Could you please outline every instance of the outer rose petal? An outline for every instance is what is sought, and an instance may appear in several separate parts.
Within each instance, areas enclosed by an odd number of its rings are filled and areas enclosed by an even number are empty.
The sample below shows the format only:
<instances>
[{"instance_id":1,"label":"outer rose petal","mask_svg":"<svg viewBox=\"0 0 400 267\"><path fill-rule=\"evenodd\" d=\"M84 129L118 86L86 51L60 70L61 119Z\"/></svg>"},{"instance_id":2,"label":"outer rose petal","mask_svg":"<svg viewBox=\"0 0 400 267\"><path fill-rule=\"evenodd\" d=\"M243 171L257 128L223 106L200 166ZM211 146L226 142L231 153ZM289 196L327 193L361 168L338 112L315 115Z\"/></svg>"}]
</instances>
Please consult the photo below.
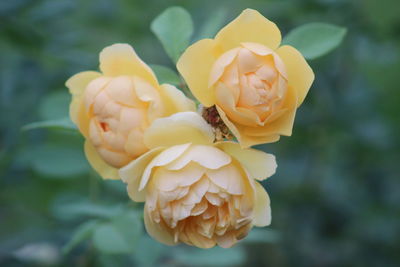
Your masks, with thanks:
<instances>
[{"instance_id":1,"label":"outer rose petal","mask_svg":"<svg viewBox=\"0 0 400 267\"><path fill-rule=\"evenodd\" d=\"M70 92L73 96L79 96L82 94L89 83L96 78L100 77L101 75L100 73L93 71L85 71L76 74L69 78L66 82L66 87L68 87Z\"/></svg>"},{"instance_id":2,"label":"outer rose petal","mask_svg":"<svg viewBox=\"0 0 400 267\"><path fill-rule=\"evenodd\" d=\"M121 178L124 182L128 184L128 194L133 201L140 202L145 202L145 194L146 194L145 190L139 191L139 186L141 179L143 173L149 163L161 152L162 148L157 148L152 150L151 150L131 162L119 170L119 174Z\"/></svg>"},{"instance_id":3,"label":"outer rose petal","mask_svg":"<svg viewBox=\"0 0 400 267\"><path fill-rule=\"evenodd\" d=\"M247 42L260 43L274 50L280 45L281 39L281 34L277 26L263 16L258 11L251 9L246 9L234 20L226 26L216 35L215 40L222 46L224 51L237 47L243 42Z\"/></svg>"},{"instance_id":4,"label":"outer rose petal","mask_svg":"<svg viewBox=\"0 0 400 267\"><path fill-rule=\"evenodd\" d=\"M238 143L232 142L221 142L216 144L216 146L235 158L249 171L253 178L261 181L271 176L275 173L277 166L275 156L258 150L252 149L242 149Z\"/></svg>"},{"instance_id":5,"label":"outer rose petal","mask_svg":"<svg viewBox=\"0 0 400 267\"><path fill-rule=\"evenodd\" d=\"M166 146L168 147L185 143L204 144L211 144L214 140L215 137L212 129L201 116L194 112L180 112L169 117L156 119L149 128L145 131L144 140L145 145L151 149L160 146Z\"/></svg>"},{"instance_id":6,"label":"outer rose petal","mask_svg":"<svg viewBox=\"0 0 400 267\"><path fill-rule=\"evenodd\" d=\"M119 170L109 165L101 158L96 150L91 143L87 140L85 142L84 149L86 157L88 160L93 169L94 169L99 173L102 178L107 179L119 179L118 171Z\"/></svg>"},{"instance_id":7,"label":"outer rose petal","mask_svg":"<svg viewBox=\"0 0 400 267\"><path fill-rule=\"evenodd\" d=\"M93 80L101 76L101 74L97 72L91 71L84 71L86 72L81 72L73 76L66 81L66 86L69 90L72 96L72 100L70 106L70 117L72 121L76 124L78 124L79 110L80 110L83 93L88 84Z\"/></svg>"},{"instance_id":8,"label":"outer rose petal","mask_svg":"<svg viewBox=\"0 0 400 267\"><path fill-rule=\"evenodd\" d=\"M196 107L194 102L183 94L182 91L181 91L174 86L169 84L165 84L161 85L161 94L164 99L164 105L166 105L166 109L167 113L166 115L171 115L178 112L187 111L196 111Z\"/></svg>"},{"instance_id":9,"label":"outer rose petal","mask_svg":"<svg viewBox=\"0 0 400 267\"><path fill-rule=\"evenodd\" d=\"M156 78L153 72L137 55L134 50L130 45L126 44L114 44L105 48L104 48L100 54L100 69L104 75L108 76L133 75L138 76L149 82L152 86L158 87L158 83Z\"/></svg>"},{"instance_id":10,"label":"outer rose petal","mask_svg":"<svg viewBox=\"0 0 400 267\"><path fill-rule=\"evenodd\" d=\"M254 211L254 216L253 223L254 225L259 227L268 226L271 222L271 216L270 201L269 197L267 193L261 184L257 182L255 182L255 191L256 195Z\"/></svg>"},{"instance_id":11,"label":"outer rose petal","mask_svg":"<svg viewBox=\"0 0 400 267\"><path fill-rule=\"evenodd\" d=\"M175 245L174 239L172 235L169 232L162 228L157 224L152 221L149 217L148 211L147 210L145 206L144 211L144 222L146 230L151 237L160 242L167 245Z\"/></svg>"},{"instance_id":12,"label":"outer rose petal","mask_svg":"<svg viewBox=\"0 0 400 267\"><path fill-rule=\"evenodd\" d=\"M194 96L205 106L208 107L214 105L215 101L215 96L214 89L208 87L209 78L211 69L215 61L222 52L216 42L211 39L203 39L188 47L177 62L177 68L185 80Z\"/></svg>"},{"instance_id":13,"label":"outer rose petal","mask_svg":"<svg viewBox=\"0 0 400 267\"><path fill-rule=\"evenodd\" d=\"M284 61L288 75L288 81L289 85L295 88L297 92L298 98L297 107L301 105L307 94L309 89L314 81L314 74L312 70L300 52L291 46L286 45L279 48L276 52L281 58Z\"/></svg>"}]
</instances>

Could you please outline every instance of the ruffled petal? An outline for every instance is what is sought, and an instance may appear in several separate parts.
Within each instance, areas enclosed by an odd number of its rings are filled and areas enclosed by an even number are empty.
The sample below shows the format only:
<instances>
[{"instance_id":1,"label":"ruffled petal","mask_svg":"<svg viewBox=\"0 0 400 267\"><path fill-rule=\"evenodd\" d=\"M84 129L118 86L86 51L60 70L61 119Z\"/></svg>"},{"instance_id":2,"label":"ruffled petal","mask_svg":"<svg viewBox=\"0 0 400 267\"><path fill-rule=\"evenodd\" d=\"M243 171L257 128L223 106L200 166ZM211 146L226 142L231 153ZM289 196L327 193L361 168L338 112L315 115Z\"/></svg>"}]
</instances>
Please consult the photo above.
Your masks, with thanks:
<instances>
[{"instance_id":1,"label":"ruffled petal","mask_svg":"<svg viewBox=\"0 0 400 267\"><path fill-rule=\"evenodd\" d=\"M164 150L153 159L146 167L143 173L138 190L140 191L144 189L148 182L150 178L152 171L154 167L167 165L179 157L189 148L191 144L189 143L187 144L177 145Z\"/></svg>"},{"instance_id":2,"label":"ruffled petal","mask_svg":"<svg viewBox=\"0 0 400 267\"><path fill-rule=\"evenodd\" d=\"M145 202L145 190L141 191L139 189L139 185L144 171L148 165L162 150L162 148L157 148L152 150L151 150L141 156L135 160L131 161L130 163L123 167L119 171L119 175L124 182L128 184L128 194L133 201L140 202Z\"/></svg>"},{"instance_id":3,"label":"ruffled petal","mask_svg":"<svg viewBox=\"0 0 400 267\"><path fill-rule=\"evenodd\" d=\"M151 237L160 242L167 245L176 245L176 243L172 234L167 230L161 227L160 224L156 223L153 222L149 215L149 213L146 207L145 206L144 213L144 222L146 230Z\"/></svg>"},{"instance_id":4,"label":"ruffled petal","mask_svg":"<svg viewBox=\"0 0 400 267\"><path fill-rule=\"evenodd\" d=\"M208 145L192 145L185 153L185 154L175 160L166 166L170 170L179 170L181 169L191 162L195 162L206 168L211 169L217 169L230 163L231 161L231 157L219 149Z\"/></svg>"}]
</instances>

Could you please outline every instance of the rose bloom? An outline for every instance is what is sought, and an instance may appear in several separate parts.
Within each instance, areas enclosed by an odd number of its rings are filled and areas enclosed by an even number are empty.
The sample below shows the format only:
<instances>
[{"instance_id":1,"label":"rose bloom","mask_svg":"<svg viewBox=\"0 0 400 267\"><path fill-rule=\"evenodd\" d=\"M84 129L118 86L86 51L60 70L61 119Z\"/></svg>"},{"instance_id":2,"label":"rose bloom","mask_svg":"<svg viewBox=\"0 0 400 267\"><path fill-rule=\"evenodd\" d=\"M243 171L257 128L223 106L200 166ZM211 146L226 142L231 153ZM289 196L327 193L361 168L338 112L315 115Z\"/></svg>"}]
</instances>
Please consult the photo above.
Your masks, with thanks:
<instances>
[{"instance_id":1,"label":"rose bloom","mask_svg":"<svg viewBox=\"0 0 400 267\"><path fill-rule=\"evenodd\" d=\"M221 142L213 144L214 136L212 129L201 116L193 112L181 112L166 118L155 120L152 126L146 131L144 139L146 145L153 149L119 170L123 181L127 183L129 196L135 201L145 202L144 213L145 226L149 234L158 241L170 245L174 245L181 242L202 248L210 248L216 245L227 248L232 246L239 240L245 237L253 226L264 226L269 225L271 220L270 201L268 195L262 186L255 179L262 180L272 175L276 170L275 156L252 149L242 149L239 144L232 142Z\"/></svg>"},{"instance_id":2,"label":"rose bloom","mask_svg":"<svg viewBox=\"0 0 400 267\"><path fill-rule=\"evenodd\" d=\"M156 118L167 116L180 111L195 110L194 103L183 95L180 91L173 86L167 84L159 85L153 72L136 54L133 48L126 44L115 44L104 49L100 54L100 67L101 73L92 71L81 72L71 77L66 83L72 95L72 99L70 107L70 116L86 139L85 146L85 153L91 165L102 177L118 179L118 169L149 150L143 142L143 133Z\"/></svg>"},{"instance_id":3,"label":"rose bloom","mask_svg":"<svg viewBox=\"0 0 400 267\"><path fill-rule=\"evenodd\" d=\"M247 9L239 16L220 31L214 39L203 39L190 46L183 54L177 64L177 68L184 78L195 97L207 108L215 105L222 120L244 147L278 141L281 135L291 136L296 110L303 101L314 79L313 72L299 51L288 45L280 46L281 38L281 33L275 24L264 17L258 11Z\"/></svg>"}]
</instances>

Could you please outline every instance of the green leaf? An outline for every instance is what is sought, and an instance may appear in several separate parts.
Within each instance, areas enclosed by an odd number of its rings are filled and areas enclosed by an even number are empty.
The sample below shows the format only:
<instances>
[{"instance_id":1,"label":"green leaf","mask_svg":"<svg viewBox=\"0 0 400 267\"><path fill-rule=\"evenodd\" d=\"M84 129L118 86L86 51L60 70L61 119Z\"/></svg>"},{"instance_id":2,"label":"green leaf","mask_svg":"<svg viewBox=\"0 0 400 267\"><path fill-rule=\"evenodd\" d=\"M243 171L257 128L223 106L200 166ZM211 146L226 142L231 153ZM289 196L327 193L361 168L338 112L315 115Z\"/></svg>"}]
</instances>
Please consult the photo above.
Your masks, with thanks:
<instances>
[{"instance_id":1,"label":"green leaf","mask_svg":"<svg viewBox=\"0 0 400 267\"><path fill-rule=\"evenodd\" d=\"M245 243L275 243L279 241L280 239L280 233L275 230L259 228L255 228L250 231L250 233L240 242Z\"/></svg>"},{"instance_id":2,"label":"green leaf","mask_svg":"<svg viewBox=\"0 0 400 267\"><path fill-rule=\"evenodd\" d=\"M41 146L36 148L32 154L34 156L31 160L32 167L35 171L44 175L50 178L70 178L87 173L88 173L90 169L82 150L78 150L71 147L59 146Z\"/></svg>"},{"instance_id":3,"label":"green leaf","mask_svg":"<svg viewBox=\"0 0 400 267\"><path fill-rule=\"evenodd\" d=\"M177 73L171 69L167 67L159 65L153 65L155 64L151 65L150 66L155 73L160 84L165 83L171 84L176 86L180 84L182 82L181 81Z\"/></svg>"},{"instance_id":4,"label":"green leaf","mask_svg":"<svg viewBox=\"0 0 400 267\"><path fill-rule=\"evenodd\" d=\"M52 211L53 215L59 219L69 221L78 219L82 219L84 217L88 217L106 219L110 219L116 216L122 212L123 208L119 205L104 204L98 203L93 203L86 200L73 201L72 198L66 198L62 199L55 201L52 207Z\"/></svg>"},{"instance_id":5,"label":"green leaf","mask_svg":"<svg viewBox=\"0 0 400 267\"><path fill-rule=\"evenodd\" d=\"M125 240L124 236L115 226L110 223L105 223L95 229L93 236L93 242L95 247L103 253L112 254L127 253L131 253L131 248L129 243Z\"/></svg>"},{"instance_id":6,"label":"green leaf","mask_svg":"<svg viewBox=\"0 0 400 267\"><path fill-rule=\"evenodd\" d=\"M76 229L71 238L64 246L61 251L65 254L69 253L70 251L78 245L85 240L90 238L95 229L98 225L99 224L98 220L91 220L82 224Z\"/></svg>"},{"instance_id":7,"label":"green leaf","mask_svg":"<svg viewBox=\"0 0 400 267\"><path fill-rule=\"evenodd\" d=\"M138 243L139 244L136 248L133 257L132 257L137 264L137 266L148 266L146 267L155 266L160 266L160 264L157 264L163 254L165 250L165 249L164 245L158 242L151 238L147 235L142 235L139 240Z\"/></svg>"},{"instance_id":8,"label":"green leaf","mask_svg":"<svg viewBox=\"0 0 400 267\"><path fill-rule=\"evenodd\" d=\"M340 45L347 31L345 28L329 24L323 23L310 23L296 28L287 34L283 41L283 44L289 45L293 46L301 52L306 59L315 59L324 55L328 53Z\"/></svg>"},{"instance_id":9,"label":"green leaf","mask_svg":"<svg viewBox=\"0 0 400 267\"><path fill-rule=\"evenodd\" d=\"M140 217L136 212L132 211L128 211L123 214L115 218L110 222L103 224L95 230L93 237L94 246L103 253L109 254L113 254L132 253L137 245L137 242L142 232L142 227Z\"/></svg>"},{"instance_id":10,"label":"green leaf","mask_svg":"<svg viewBox=\"0 0 400 267\"><path fill-rule=\"evenodd\" d=\"M198 40L206 38L213 38L216 34L222 27L227 17L227 10L224 8L219 8L212 12L205 21L195 39Z\"/></svg>"},{"instance_id":11,"label":"green leaf","mask_svg":"<svg viewBox=\"0 0 400 267\"><path fill-rule=\"evenodd\" d=\"M69 110L69 104L71 100L71 96L66 89L62 91L57 91L53 92L45 97L40 103L39 110L39 114L42 120L55 120L59 118L67 117Z\"/></svg>"},{"instance_id":12,"label":"green leaf","mask_svg":"<svg viewBox=\"0 0 400 267\"><path fill-rule=\"evenodd\" d=\"M236 246L228 249L224 249L219 247L215 247L210 249L204 250L200 250L195 248L177 249L176 260L188 266L240 266L245 260L246 255L243 247Z\"/></svg>"},{"instance_id":13,"label":"green leaf","mask_svg":"<svg viewBox=\"0 0 400 267\"><path fill-rule=\"evenodd\" d=\"M186 10L181 7L170 7L163 12L157 17L153 21L151 24L151 29L160 41L164 47L169 57L176 63L181 54L186 48L189 44L190 38L193 32L193 23L190 14Z\"/></svg>"},{"instance_id":14,"label":"green leaf","mask_svg":"<svg viewBox=\"0 0 400 267\"><path fill-rule=\"evenodd\" d=\"M68 117L55 120L40 121L27 124L21 128L24 132L29 130L45 128L54 129L59 129L75 131L78 129Z\"/></svg>"}]
</instances>

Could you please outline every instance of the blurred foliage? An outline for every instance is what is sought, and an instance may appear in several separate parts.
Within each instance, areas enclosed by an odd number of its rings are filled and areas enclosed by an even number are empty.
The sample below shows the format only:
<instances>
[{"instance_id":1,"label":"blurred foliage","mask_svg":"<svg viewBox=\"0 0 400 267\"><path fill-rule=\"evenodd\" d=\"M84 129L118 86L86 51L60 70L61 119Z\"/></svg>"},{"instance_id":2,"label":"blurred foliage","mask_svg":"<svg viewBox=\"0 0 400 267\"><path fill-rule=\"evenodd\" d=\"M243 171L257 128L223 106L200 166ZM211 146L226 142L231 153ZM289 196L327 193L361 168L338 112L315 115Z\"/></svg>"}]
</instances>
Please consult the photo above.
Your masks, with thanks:
<instances>
[{"instance_id":1,"label":"blurred foliage","mask_svg":"<svg viewBox=\"0 0 400 267\"><path fill-rule=\"evenodd\" d=\"M0 3L0 266L290 266L398 266L400 262L400 167L400 93L398 89L400 62L400 2L396 0L229 0L213 1L177 0L173 1L137 0L13 0ZM141 222L141 205L130 202L121 181L103 181L91 171L83 155L82 137L70 128L68 117L69 96L64 84L67 78L80 71L98 68L98 51L111 43L126 42L131 43L145 62L170 67L157 69L163 80L178 84L179 80L171 70L175 68L150 28L151 21L172 4L182 6L193 16L194 32L193 40L213 36L221 25L234 18L246 7L255 8L279 25L284 35L297 26L312 22L332 23L349 29L344 44L328 56L310 62L317 77L307 99L298 112L293 137L259 147L277 155L279 167L276 175L264 182L272 201L273 225L264 229L254 229L246 240L229 250L217 248L206 251L185 246L169 247L157 243L147 236ZM57 121L62 118L64 123L51 129L41 129L41 125L30 124L31 131L22 130L23 126L36 121Z\"/></svg>"}]
</instances>

